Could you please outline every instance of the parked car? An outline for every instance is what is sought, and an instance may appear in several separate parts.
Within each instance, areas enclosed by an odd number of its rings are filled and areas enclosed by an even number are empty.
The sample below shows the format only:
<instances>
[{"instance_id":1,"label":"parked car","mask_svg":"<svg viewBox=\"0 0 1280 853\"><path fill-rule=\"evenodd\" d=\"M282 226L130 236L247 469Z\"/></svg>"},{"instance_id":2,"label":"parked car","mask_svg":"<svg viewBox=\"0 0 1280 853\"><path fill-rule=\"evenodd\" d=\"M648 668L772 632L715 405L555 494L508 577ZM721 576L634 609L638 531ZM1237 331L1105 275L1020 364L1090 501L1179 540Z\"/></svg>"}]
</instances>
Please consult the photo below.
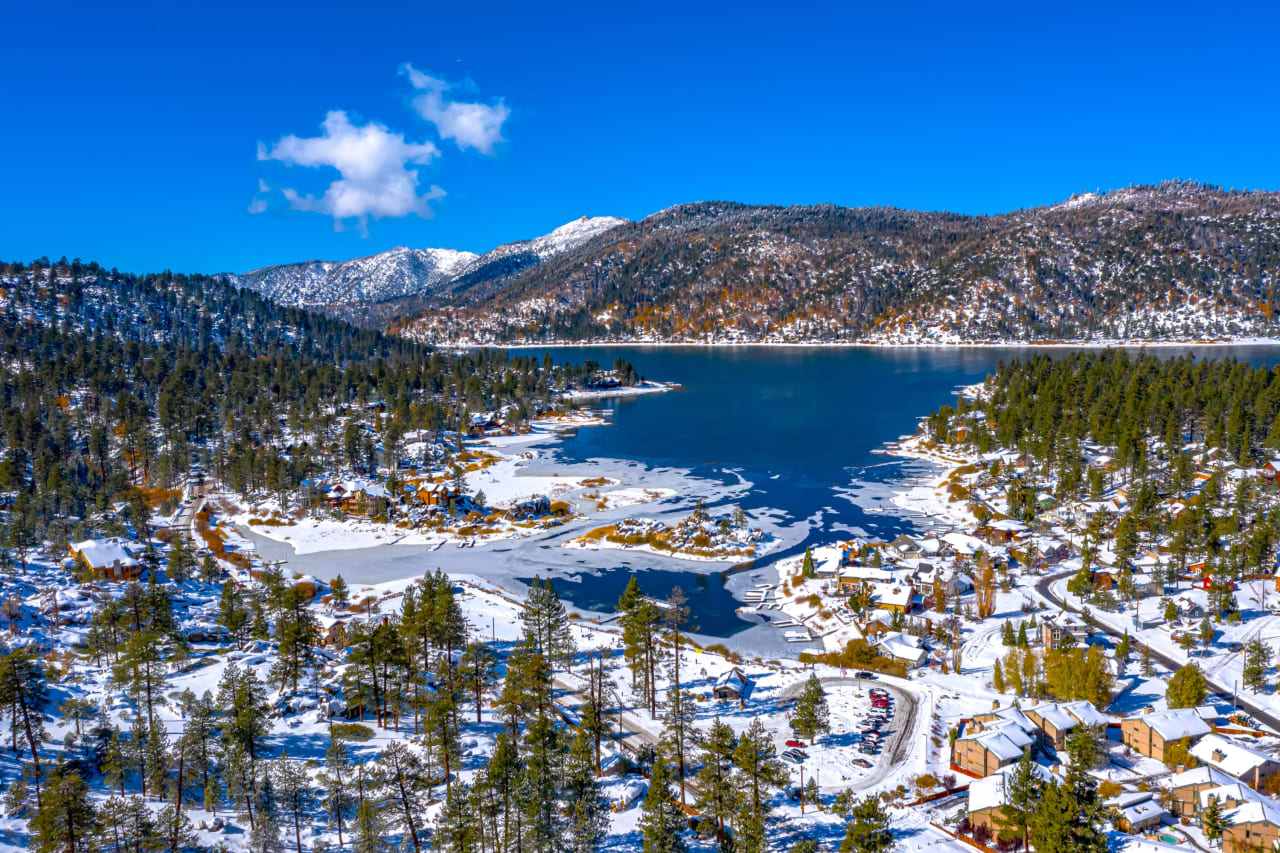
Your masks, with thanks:
<instances>
[{"instance_id":1,"label":"parked car","mask_svg":"<svg viewBox=\"0 0 1280 853\"><path fill-rule=\"evenodd\" d=\"M782 760L797 765L803 764L805 758L803 754L798 754L793 751L788 751L781 754Z\"/></svg>"},{"instance_id":2,"label":"parked car","mask_svg":"<svg viewBox=\"0 0 1280 853\"><path fill-rule=\"evenodd\" d=\"M855 765L864 768L870 768L873 766L871 762L865 759L861 758L856 758L851 762Z\"/></svg>"},{"instance_id":3,"label":"parked car","mask_svg":"<svg viewBox=\"0 0 1280 853\"><path fill-rule=\"evenodd\" d=\"M869 671L860 671L856 673L856 677L860 679L874 679L875 675Z\"/></svg>"},{"instance_id":4,"label":"parked car","mask_svg":"<svg viewBox=\"0 0 1280 853\"><path fill-rule=\"evenodd\" d=\"M785 741L786 746L790 747L799 748L803 748L807 745L804 741L791 739Z\"/></svg>"}]
</instances>

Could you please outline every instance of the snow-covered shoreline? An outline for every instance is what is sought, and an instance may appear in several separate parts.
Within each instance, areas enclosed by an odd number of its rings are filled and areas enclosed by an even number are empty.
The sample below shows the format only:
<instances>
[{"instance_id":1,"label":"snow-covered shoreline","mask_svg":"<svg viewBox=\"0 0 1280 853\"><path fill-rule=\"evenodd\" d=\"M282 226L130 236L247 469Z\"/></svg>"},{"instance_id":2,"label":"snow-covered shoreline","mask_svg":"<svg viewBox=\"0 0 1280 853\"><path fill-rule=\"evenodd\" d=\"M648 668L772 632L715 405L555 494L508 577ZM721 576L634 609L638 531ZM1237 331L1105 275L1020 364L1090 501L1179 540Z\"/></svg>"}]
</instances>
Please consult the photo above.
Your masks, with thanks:
<instances>
[{"instance_id":1,"label":"snow-covered shoreline","mask_svg":"<svg viewBox=\"0 0 1280 853\"><path fill-rule=\"evenodd\" d=\"M437 342L438 346L454 349L489 347L504 349L569 349L611 347L662 348L743 348L747 347L837 349L1078 349L1084 350L1117 348L1136 349L1179 347L1280 347L1280 338L1252 337L1246 338L1217 340L1195 339L1160 340L1138 339L1120 339L1065 341L986 340L980 341L787 341L762 340L740 341L663 341L643 339L604 339L584 341L526 341L492 342L469 341Z\"/></svg>"}]
</instances>

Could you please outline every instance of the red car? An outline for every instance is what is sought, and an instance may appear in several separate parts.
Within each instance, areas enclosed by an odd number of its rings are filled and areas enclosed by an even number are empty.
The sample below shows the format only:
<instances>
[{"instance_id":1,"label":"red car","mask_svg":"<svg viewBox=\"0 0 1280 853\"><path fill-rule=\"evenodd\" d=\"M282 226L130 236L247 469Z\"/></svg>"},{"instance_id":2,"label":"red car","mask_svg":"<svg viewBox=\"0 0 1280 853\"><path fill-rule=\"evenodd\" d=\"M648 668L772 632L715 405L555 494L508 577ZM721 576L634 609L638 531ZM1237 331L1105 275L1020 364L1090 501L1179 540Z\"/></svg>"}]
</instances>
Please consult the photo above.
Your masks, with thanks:
<instances>
[{"instance_id":1,"label":"red car","mask_svg":"<svg viewBox=\"0 0 1280 853\"><path fill-rule=\"evenodd\" d=\"M785 745L789 747L800 748L805 748L807 744L803 741L797 740L786 740Z\"/></svg>"}]
</instances>

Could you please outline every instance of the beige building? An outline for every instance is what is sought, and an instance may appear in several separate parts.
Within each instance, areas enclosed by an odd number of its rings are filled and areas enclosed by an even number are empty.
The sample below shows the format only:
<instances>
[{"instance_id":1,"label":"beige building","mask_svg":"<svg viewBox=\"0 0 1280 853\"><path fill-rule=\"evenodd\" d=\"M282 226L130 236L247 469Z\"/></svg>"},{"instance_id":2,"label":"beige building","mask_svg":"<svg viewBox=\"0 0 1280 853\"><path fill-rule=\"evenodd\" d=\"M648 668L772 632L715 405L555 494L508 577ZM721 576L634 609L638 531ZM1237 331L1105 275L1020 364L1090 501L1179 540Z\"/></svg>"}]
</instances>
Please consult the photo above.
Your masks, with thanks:
<instances>
[{"instance_id":1,"label":"beige building","mask_svg":"<svg viewBox=\"0 0 1280 853\"><path fill-rule=\"evenodd\" d=\"M1121 726L1123 743L1146 756L1163 761L1167 745L1186 737L1192 744L1211 732L1211 728L1194 709L1178 709L1146 714L1122 720Z\"/></svg>"}]
</instances>

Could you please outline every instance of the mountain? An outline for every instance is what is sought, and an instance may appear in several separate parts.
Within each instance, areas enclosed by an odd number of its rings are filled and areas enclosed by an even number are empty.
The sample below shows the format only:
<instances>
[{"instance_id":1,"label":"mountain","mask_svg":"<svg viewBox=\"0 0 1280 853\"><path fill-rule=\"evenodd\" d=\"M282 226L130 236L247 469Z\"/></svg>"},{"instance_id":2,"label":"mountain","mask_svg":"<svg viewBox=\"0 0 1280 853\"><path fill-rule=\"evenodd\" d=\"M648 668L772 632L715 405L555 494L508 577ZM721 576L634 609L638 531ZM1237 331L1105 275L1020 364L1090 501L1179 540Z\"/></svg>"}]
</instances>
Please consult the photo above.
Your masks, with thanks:
<instances>
[{"instance_id":1,"label":"mountain","mask_svg":"<svg viewBox=\"0 0 1280 853\"><path fill-rule=\"evenodd\" d=\"M523 264L521 251L477 259L415 316L382 325L424 341L502 344L599 340L619 341L957 343L965 342L1241 339L1277 335L1275 277L1280 265L1280 197L1278 193L1230 191L1187 181L1077 195L1063 203L992 216L833 206L780 207L708 202L676 206L637 222L616 224L536 263Z\"/></svg>"},{"instance_id":2,"label":"mountain","mask_svg":"<svg viewBox=\"0 0 1280 853\"><path fill-rule=\"evenodd\" d=\"M343 262L313 261L272 266L228 278L238 285L253 290L278 303L296 307L320 308L382 301L430 291L450 279L478 257L473 253L446 249L414 249L399 247L387 252Z\"/></svg>"},{"instance_id":3,"label":"mountain","mask_svg":"<svg viewBox=\"0 0 1280 853\"><path fill-rule=\"evenodd\" d=\"M314 261L277 265L228 278L278 303L298 307L321 308L355 319L375 310L379 302L391 306L382 312L406 313L467 290L499 284L514 274L565 252L628 220L612 217L580 218L538 238L506 244L480 256L470 252L442 249L413 249L400 247L387 252L343 262Z\"/></svg>"}]
</instances>

